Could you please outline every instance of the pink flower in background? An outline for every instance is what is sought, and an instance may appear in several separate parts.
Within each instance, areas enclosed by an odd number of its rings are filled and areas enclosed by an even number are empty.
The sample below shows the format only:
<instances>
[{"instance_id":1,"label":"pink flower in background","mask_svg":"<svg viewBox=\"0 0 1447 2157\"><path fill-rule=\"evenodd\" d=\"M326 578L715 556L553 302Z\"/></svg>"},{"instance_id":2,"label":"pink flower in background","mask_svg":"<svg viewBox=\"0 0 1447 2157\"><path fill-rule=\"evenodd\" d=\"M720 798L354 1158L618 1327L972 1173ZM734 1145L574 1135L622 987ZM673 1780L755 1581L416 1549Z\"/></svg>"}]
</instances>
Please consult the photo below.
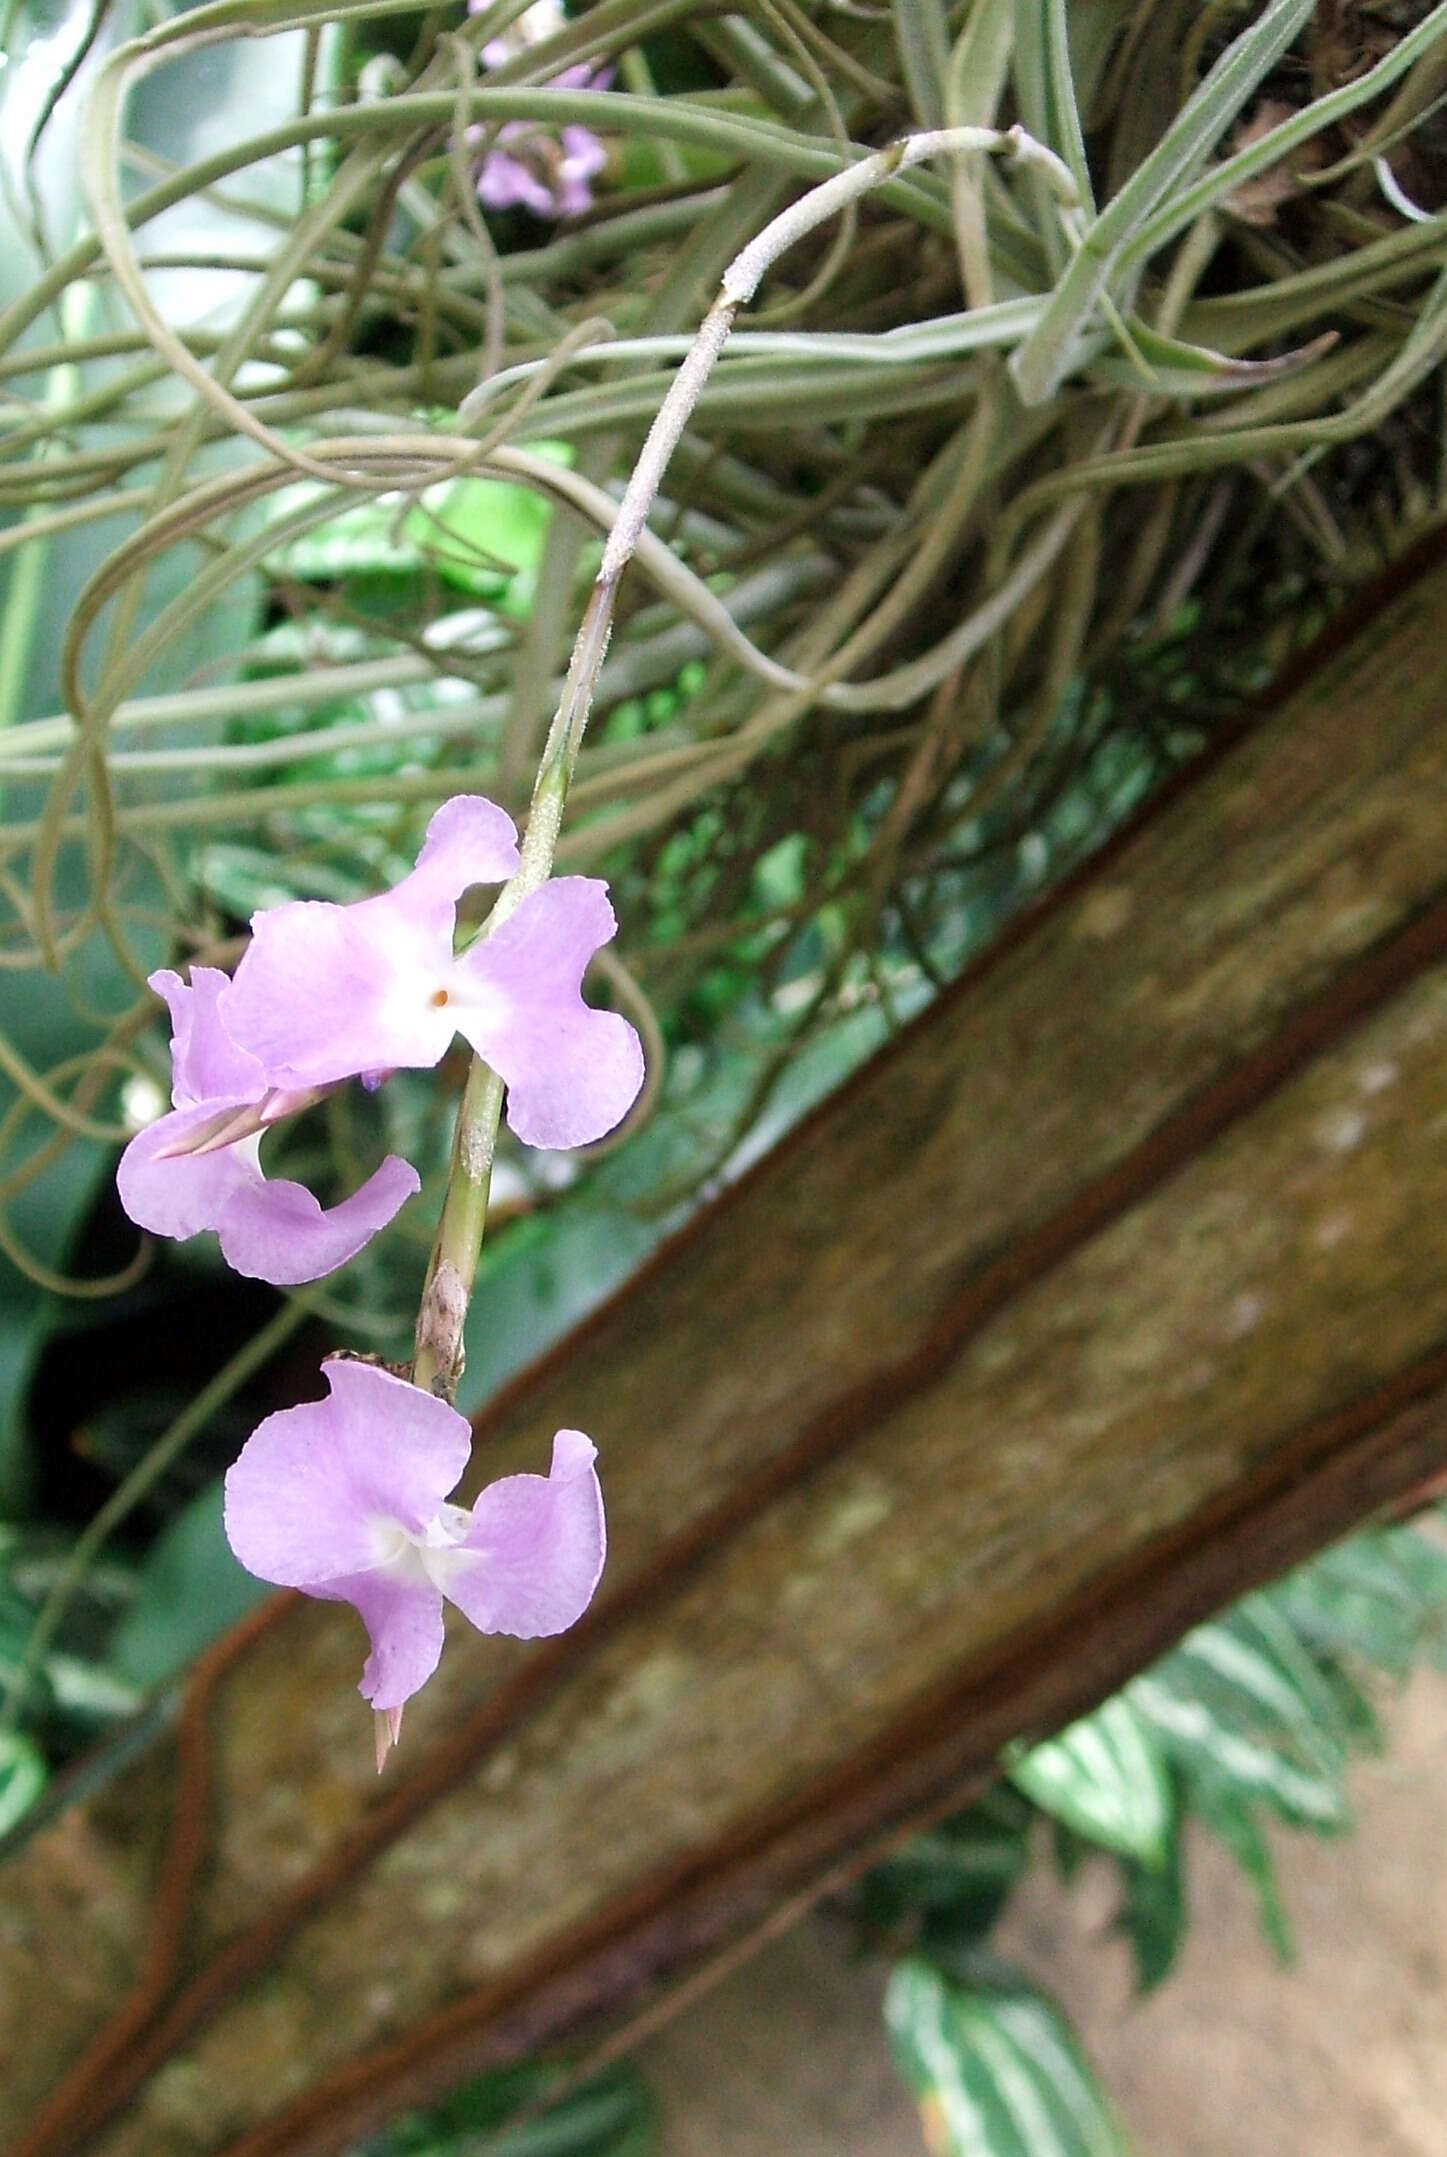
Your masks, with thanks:
<instances>
[{"instance_id":1,"label":"pink flower in background","mask_svg":"<svg viewBox=\"0 0 1447 2157\"><path fill-rule=\"evenodd\" d=\"M258 1160L262 1131L271 1121L309 1103L311 1096L289 1097L273 1088L262 1064L230 1036L220 1009L230 981L219 970L196 966L189 986L168 969L150 976L150 985L167 1003L172 1016L173 1110L131 1140L118 1167L117 1184L126 1213L142 1228L182 1240L208 1229L218 1233L225 1260L239 1273L283 1286L321 1278L354 1256L421 1186L416 1172L401 1158L389 1156L361 1188L340 1205L326 1211L305 1187L290 1181L267 1182Z\"/></svg>"},{"instance_id":2,"label":"pink flower in background","mask_svg":"<svg viewBox=\"0 0 1447 2157\"><path fill-rule=\"evenodd\" d=\"M521 206L540 219L559 219L588 209L593 199L591 183L606 165L606 152L600 138L584 124L566 124L557 132L537 122L522 120L503 123L482 165L478 182L479 200L494 212ZM496 68L567 27L567 18L553 0L537 0L506 33L483 46L481 58L489 68ZM550 89L607 89L612 82L612 70L585 62L561 70L546 83ZM468 0L474 13L485 0Z\"/></svg>"},{"instance_id":3,"label":"pink flower in background","mask_svg":"<svg viewBox=\"0 0 1447 2157\"><path fill-rule=\"evenodd\" d=\"M353 1076L437 1064L458 1031L507 1083L509 1125L525 1144L569 1148L600 1138L620 1121L641 1088L644 1069L639 1037L623 1017L585 1005L580 988L590 958L617 931L603 882L577 877L554 879L524 899L510 917L462 954L453 951L456 902L468 885L510 877L517 865L516 832L506 813L481 797L460 795L433 816L416 869L390 892L350 905L301 900L256 914L252 939L222 1004L227 1028L261 1060L273 1085L288 1089L315 1088Z\"/></svg>"},{"instance_id":4,"label":"pink flower in background","mask_svg":"<svg viewBox=\"0 0 1447 2157\"><path fill-rule=\"evenodd\" d=\"M591 182L606 165L606 152L598 135L581 124L565 124L557 134L531 121L505 122L482 165L478 181L478 196L484 207L495 212L521 206L540 219L557 219L578 214L590 207L593 197ZM607 87L606 81L585 66L564 70L549 87Z\"/></svg>"},{"instance_id":5,"label":"pink flower in background","mask_svg":"<svg viewBox=\"0 0 1447 2157\"><path fill-rule=\"evenodd\" d=\"M444 1597L482 1631L530 1639L564 1632L585 1612L601 1575L607 1544L593 1444L579 1431L557 1432L549 1475L515 1474L485 1487L470 1510L447 1502L469 1459L470 1431L466 1419L440 1399L374 1365L333 1357L322 1365L329 1398L272 1414L257 1427L225 1479L225 1529L238 1562L263 1580L357 1608L372 1644L358 1688L381 1717L378 1763L397 1732L402 1706L431 1676L442 1654Z\"/></svg>"}]
</instances>

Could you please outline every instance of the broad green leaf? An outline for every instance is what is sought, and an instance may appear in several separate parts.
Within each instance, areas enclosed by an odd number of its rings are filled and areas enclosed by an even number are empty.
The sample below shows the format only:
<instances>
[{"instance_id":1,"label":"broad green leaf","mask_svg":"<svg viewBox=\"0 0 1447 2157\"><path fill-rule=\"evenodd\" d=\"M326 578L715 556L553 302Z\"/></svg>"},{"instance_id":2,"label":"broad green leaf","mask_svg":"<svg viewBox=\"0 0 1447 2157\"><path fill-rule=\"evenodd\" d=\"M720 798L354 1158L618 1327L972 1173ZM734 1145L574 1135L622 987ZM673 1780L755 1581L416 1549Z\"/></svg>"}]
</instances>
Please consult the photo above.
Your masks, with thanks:
<instances>
[{"instance_id":1,"label":"broad green leaf","mask_svg":"<svg viewBox=\"0 0 1447 2157\"><path fill-rule=\"evenodd\" d=\"M0 578L6 651L6 720L23 722L54 711L61 698L60 662L75 601L102 560L132 529L110 517L27 545ZM68 961L65 984L42 972L5 972L0 1019L8 1043L42 1073L98 1045L99 1015L118 1013L134 994L134 980L118 966L104 937L97 935ZM24 1411L36 1365L52 1333L77 1321L78 1313L0 1258L0 1510L19 1515L28 1504L34 1480ZM8 1225L26 1251L51 1270L65 1270L83 1222L113 1164L113 1150L95 1141L77 1141L8 1208ZM276 71L275 56L251 58L239 45L231 56L206 53L207 99L177 98L174 86L147 111L143 97L131 113L132 138L184 164L190 134L213 126L218 71L247 73L247 112L259 121L265 100L254 69ZM186 682L244 645L256 609L257 589L243 577L160 654L144 686L160 691ZM74 196L75 139L84 99L72 93L55 113L42 155L52 240L63 239L80 205ZM133 961L139 977L164 956L162 939L142 915L155 908L160 885L133 857L125 866ZM136 625L137 635L194 574L194 562L179 548L149 570ZM0 202L0 296L8 297L34 261ZM182 221L203 251L202 227L226 224L229 244L237 244L237 218L199 197L171 225L172 245L183 246ZM88 885L78 851L66 851L58 862L55 895L61 915L84 901ZM174 317L184 321L215 306L219 294L213 280L199 309L188 308L175 281L169 287ZM49 1134L34 1118L3 1167L8 1172ZM6 814L23 819L39 802L19 787L5 789ZM13 138L21 142L39 107L31 102L26 122L7 106ZM27 61L43 77L46 63L38 40ZM12 1102L11 1086L0 1082L0 1111ZM10 68L3 87L9 98L20 70ZM102 1100L95 1113L106 1117L112 1104ZM88 10L70 10L77 25Z\"/></svg>"},{"instance_id":2,"label":"broad green leaf","mask_svg":"<svg viewBox=\"0 0 1447 2157\"><path fill-rule=\"evenodd\" d=\"M1346 1752L1334 1728L1334 1705L1310 1662L1310 1691L1305 1690L1276 1653L1265 1653L1259 1639L1245 1637L1237 1612L1196 1629L1184 1639L1163 1668L1182 1695L1202 1702L1241 1735L1260 1738L1294 1761L1300 1761L1330 1776L1340 1775Z\"/></svg>"},{"instance_id":3,"label":"broad green leaf","mask_svg":"<svg viewBox=\"0 0 1447 2157\"><path fill-rule=\"evenodd\" d=\"M428 567L446 582L473 595L498 598L518 579L530 591L552 521L552 503L538 491L516 482L464 476L432 486L408 507L392 496L349 503L324 522L277 547L271 559L276 569L304 582L333 582L345 579L410 576ZM546 438L533 444L534 452L564 466L572 463L572 445ZM302 486L288 491L283 506L289 511L313 497L324 500L324 489Z\"/></svg>"},{"instance_id":4,"label":"broad green leaf","mask_svg":"<svg viewBox=\"0 0 1447 2157\"><path fill-rule=\"evenodd\" d=\"M0 1729L0 1838L9 1833L32 1807L48 1780L45 1762L38 1748L28 1739L15 1731Z\"/></svg>"},{"instance_id":5,"label":"broad green leaf","mask_svg":"<svg viewBox=\"0 0 1447 2157\"><path fill-rule=\"evenodd\" d=\"M1049 1821L1051 1849L1057 1875L1062 1883L1068 1886L1074 1881L1086 1860L1098 1851L1100 1845L1083 1837L1056 1816Z\"/></svg>"},{"instance_id":6,"label":"broad green leaf","mask_svg":"<svg viewBox=\"0 0 1447 2157\"><path fill-rule=\"evenodd\" d=\"M1405 1678L1415 1659L1421 1626L1421 1612L1411 1585L1375 1531L1369 1531L1296 1573L1276 1591L1296 1627L1319 1655L1340 1659L1353 1658L1384 1671L1397 1680Z\"/></svg>"},{"instance_id":7,"label":"broad green leaf","mask_svg":"<svg viewBox=\"0 0 1447 2157\"><path fill-rule=\"evenodd\" d=\"M1251 1596L1223 1619L1195 1628L1153 1671L1132 1683L1128 1694L1156 1730L1166 1751L1189 1776L1204 1775L1236 1791L1242 1802L1265 1802L1290 1822L1327 1832L1346 1825L1349 1815L1342 1778L1362 1717L1325 1677L1318 1653L1293 1621L1285 1597L1287 1587Z\"/></svg>"},{"instance_id":8,"label":"broad green leaf","mask_svg":"<svg viewBox=\"0 0 1447 2157\"><path fill-rule=\"evenodd\" d=\"M486 1256L469 1312L466 1339L467 1363L457 1405L470 1414L520 1368L543 1353L619 1285L646 1258L662 1235L662 1224L641 1220L621 1207L589 1202L589 1194L580 1193L577 1203L521 1223Z\"/></svg>"},{"instance_id":9,"label":"broad green leaf","mask_svg":"<svg viewBox=\"0 0 1447 2157\"><path fill-rule=\"evenodd\" d=\"M1190 1804L1194 1807L1198 1785L1224 1786L1235 1793L1239 1803L1263 1803L1289 1823L1323 1833L1339 1832L1350 1824L1350 1809L1338 1778L1292 1759L1271 1744L1243 1734L1226 1713L1197 1696L1172 1657L1154 1671L1131 1682L1128 1695L1170 1757L1188 1779Z\"/></svg>"},{"instance_id":10,"label":"broad green leaf","mask_svg":"<svg viewBox=\"0 0 1447 2157\"><path fill-rule=\"evenodd\" d=\"M443 578L464 590L483 594L496 590L498 569L506 581L519 580L526 593L531 594L552 521L553 505L543 494L520 484L487 478L461 477L428 490L406 516L405 536L428 555ZM532 445L536 453L565 466L573 463L572 445L546 439Z\"/></svg>"},{"instance_id":11,"label":"broad green leaf","mask_svg":"<svg viewBox=\"0 0 1447 2157\"><path fill-rule=\"evenodd\" d=\"M413 574L423 565L424 553L407 527L411 511L402 511L396 501L383 498L350 502L314 529L290 540L271 555L269 566L275 573L309 583L335 582L348 577ZM304 492L297 488L285 498L287 508L294 508ZM506 571L499 565L493 581L496 588L505 580Z\"/></svg>"},{"instance_id":12,"label":"broad green leaf","mask_svg":"<svg viewBox=\"0 0 1447 2157\"><path fill-rule=\"evenodd\" d=\"M57 1328L74 1323L85 1307L66 1304L0 1256L0 1509L15 1518L25 1511L32 1479L25 1405L34 1371L47 1341ZM77 1139L35 1180L25 1187L8 1209L8 1227L22 1248L44 1267L64 1271L79 1230L111 1166L112 1152L97 1140ZM2 1025L8 1044L41 1073L95 1045L99 1033L78 1017L72 1001L51 978L37 972L7 974ZM92 1009L114 1007L119 984L116 970L104 962L97 938L80 973L80 993ZM22 1147L26 1155L49 1136L49 1127L34 1118ZM0 1110L14 1099L9 1081L0 1079ZM4 1164L13 1169L16 1155Z\"/></svg>"},{"instance_id":13,"label":"broad green leaf","mask_svg":"<svg viewBox=\"0 0 1447 2157\"><path fill-rule=\"evenodd\" d=\"M632 133L620 139L615 152L619 160L619 190L630 192L657 189L678 182L670 169L670 159L663 143ZM696 184L726 178L736 167L730 154L704 143L681 141L667 146L680 174Z\"/></svg>"},{"instance_id":14,"label":"broad green leaf","mask_svg":"<svg viewBox=\"0 0 1447 2157\"><path fill-rule=\"evenodd\" d=\"M1129 2147L1057 2007L998 1965L983 1958L961 1958L946 1966L912 1956L895 1967L886 1990L885 2015L894 2058L919 2103L928 2146L941 2157L1123 2157Z\"/></svg>"},{"instance_id":15,"label":"broad green leaf","mask_svg":"<svg viewBox=\"0 0 1447 2157\"><path fill-rule=\"evenodd\" d=\"M1224 1668L1251 1690L1268 1717L1277 1718L1306 1744L1324 1767L1342 1769L1350 1749L1350 1732L1340 1719L1337 1699L1317 1660L1270 1593L1260 1591L1245 1598L1210 1631L1218 1668L1229 1641L1235 1656L1225 1656Z\"/></svg>"},{"instance_id":16,"label":"broad green leaf","mask_svg":"<svg viewBox=\"0 0 1447 2157\"><path fill-rule=\"evenodd\" d=\"M1438 1669L1447 1664L1447 1550L1438 1542L1419 1532L1400 1530L1395 1532L1392 1556L1409 1581L1416 1596L1419 1615L1419 1649Z\"/></svg>"},{"instance_id":17,"label":"broad green leaf","mask_svg":"<svg viewBox=\"0 0 1447 2157\"><path fill-rule=\"evenodd\" d=\"M1419 1599L1408 1552L1420 1543L1429 1550L1434 1570L1442 1582L1438 1598L1447 1609L1447 1554L1428 1544L1415 1529L1366 1528L1290 1575L1289 1586L1313 1582L1345 1600L1356 1592L1414 1609Z\"/></svg>"},{"instance_id":18,"label":"broad green leaf","mask_svg":"<svg viewBox=\"0 0 1447 2157\"><path fill-rule=\"evenodd\" d=\"M67 1752L113 1719L133 1713L142 1704L136 1689L110 1672L97 1658L114 1625L116 1608L129 1599L133 1577L124 1563L98 1564L88 1575L70 1606L67 1644L46 1654L37 1670L27 1669L26 1654L42 1600L64 1571L74 1539L68 1532L14 1524L0 1527L0 1688L7 1696L24 1678L25 1720L31 1733Z\"/></svg>"},{"instance_id":19,"label":"broad green leaf","mask_svg":"<svg viewBox=\"0 0 1447 2157\"><path fill-rule=\"evenodd\" d=\"M1332 1695L1338 1728L1343 1732L1350 1751L1355 1754L1379 1757L1387 1751L1387 1740L1375 1705L1366 1689L1357 1682L1356 1676L1339 1661L1324 1661L1321 1667L1322 1680Z\"/></svg>"},{"instance_id":20,"label":"broad green leaf","mask_svg":"<svg viewBox=\"0 0 1447 2157\"><path fill-rule=\"evenodd\" d=\"M1155 1737L1127 1698L1118 1696L1051 1739L1011 1758L1008 1771L1012 1783L1039 1807L1088 1840L1149 1865L1163 1863L1172 1819L1172 1797L1163 1759Z\"/></svg>"},{"instance_id":21,"label":"broad green leaf","mask_svg":"<svg viewBox=\"0 0 1447 2157\"><path fill-rule=\"evenodd\" d=\"M204 890L239 920L247 920L253 912L298 898L318 898L344 904L370 895L373 886L331 863L282 858L260 847L222 841L197 849L193 871ZM336 769L339 761L318 756L317 763L327 769ZM318 748L325 749L325 730L320 730ZM291 766L288 771L307 771L314 766Z\"/></svg>"},{"instance_id":22,"label":"broad green leaf","mask_svg":"<svg viewBox=\"0 0 1447 2157\"><path fill-rule=\"evenodd\" d=\"M1318 1656L1378 1667L1397 1679L1404 1679L1422 1656L1437 1660L1447 1642L1447 1551L1416 1528L1368 1528L1302 1567L1269 1593L1292 1625Z\"/></svg>"}]
</instances>

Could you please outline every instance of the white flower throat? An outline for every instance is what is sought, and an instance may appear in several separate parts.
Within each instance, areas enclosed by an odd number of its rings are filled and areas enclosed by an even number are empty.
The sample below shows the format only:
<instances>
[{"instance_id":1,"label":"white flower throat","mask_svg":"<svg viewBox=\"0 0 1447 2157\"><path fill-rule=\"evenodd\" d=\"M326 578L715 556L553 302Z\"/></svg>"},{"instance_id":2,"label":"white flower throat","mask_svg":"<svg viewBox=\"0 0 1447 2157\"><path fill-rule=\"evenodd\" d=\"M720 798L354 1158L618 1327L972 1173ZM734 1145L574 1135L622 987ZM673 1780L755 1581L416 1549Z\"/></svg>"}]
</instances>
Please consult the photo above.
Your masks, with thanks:
<instances>
[{"instance_id":1,"label":"white flower throat","mask_svg":"<svg viewBox=\"0 0 1447 2157\"><path fill-rule=\"evenodd\" d=\"M445 1593L448 1582L456 1578L459 1568L476 1562L474 1555L459 1549L472 1519L468 1510L447 1501L420 1532L411 1531L395 1517L375 1516L369 1524L375 1552L375 1569L402 1584L433 1587Z\"/></svg>"}]
</instances>

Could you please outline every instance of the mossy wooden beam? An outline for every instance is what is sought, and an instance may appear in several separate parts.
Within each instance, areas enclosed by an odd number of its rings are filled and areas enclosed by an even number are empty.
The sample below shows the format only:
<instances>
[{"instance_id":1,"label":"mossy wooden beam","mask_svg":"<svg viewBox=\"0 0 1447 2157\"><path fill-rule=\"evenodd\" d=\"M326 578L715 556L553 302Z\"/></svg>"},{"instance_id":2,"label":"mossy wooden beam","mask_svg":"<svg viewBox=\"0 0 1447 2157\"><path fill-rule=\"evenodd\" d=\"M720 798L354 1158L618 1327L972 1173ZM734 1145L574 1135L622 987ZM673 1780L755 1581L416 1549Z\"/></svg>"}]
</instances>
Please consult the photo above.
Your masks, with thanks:
<instances>
[{"instance_id":1,"label":"mossy wooden beam","mask_svg":"<svg viewBox=\"0 0 1447 2157\"><path fill-rule=\"evenodd\" d=\"M559 1424L586 1427L600 1444L613 1551L596 1608L571 1637L529 1652L460 1632L408 1719L400 1758L379 1784L355 1687L361 1636L349 1612L281 1598L204 1661L170 1730L25 1848L6 1873L0 1944L0 2129L22 2157L261 2157L330 2152L469 2069L615 2022L709 1955L777 1922L904 1827L962 1800L1009 1738L1046 1730L1098 1699L1199 1617L1425 1481L1447 1446L1447 574L1438 565L1380 607L1280 702L1020 925L947 997L485 1416L485 1472L539 1465Z\"/></svg>"}]
</instances>

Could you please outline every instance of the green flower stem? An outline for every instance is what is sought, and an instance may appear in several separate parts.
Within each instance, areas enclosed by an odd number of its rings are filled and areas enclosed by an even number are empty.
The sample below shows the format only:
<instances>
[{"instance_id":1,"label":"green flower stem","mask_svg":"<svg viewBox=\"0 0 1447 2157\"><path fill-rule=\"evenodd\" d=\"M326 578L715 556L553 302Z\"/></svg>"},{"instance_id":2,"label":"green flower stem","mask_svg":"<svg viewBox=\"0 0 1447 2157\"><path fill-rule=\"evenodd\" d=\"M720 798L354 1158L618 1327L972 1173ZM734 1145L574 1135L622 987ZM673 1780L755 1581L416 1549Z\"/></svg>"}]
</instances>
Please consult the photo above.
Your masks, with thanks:
<instances>
[{"instance_id":1,"label":"green flower stem","mask_svg":"<svg viewBox=\"0 0 1447 2157\"><path fill-rule=\"evenodd\" d=\"M463 1331L483 1241L493 1160L503 1099L503 1082L481 1059L474 1056L458 1117L448 1186L419 1309L412 1376L415 1383L451 1401L463 1371Z\"/></svg>"}]
</instances>

